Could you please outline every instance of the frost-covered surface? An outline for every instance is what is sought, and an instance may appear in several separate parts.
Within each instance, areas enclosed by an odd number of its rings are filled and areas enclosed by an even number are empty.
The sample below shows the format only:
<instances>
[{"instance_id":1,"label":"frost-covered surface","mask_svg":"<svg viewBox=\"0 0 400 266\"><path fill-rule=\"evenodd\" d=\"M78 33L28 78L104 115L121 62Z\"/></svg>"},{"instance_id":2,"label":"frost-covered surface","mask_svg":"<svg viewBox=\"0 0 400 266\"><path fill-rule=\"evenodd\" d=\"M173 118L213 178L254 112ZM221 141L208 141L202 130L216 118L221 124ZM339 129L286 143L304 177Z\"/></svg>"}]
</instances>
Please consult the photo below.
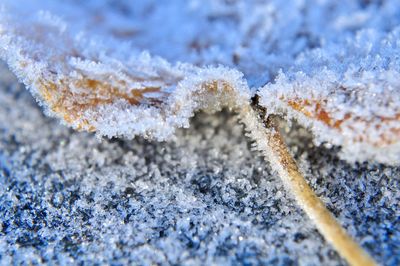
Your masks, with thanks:
<instances>
[{"instance_id":1,"label":"frost-covered surface","mask_svg":"<svg viewBox=\"0 0 400 266\"><path fill-rule=\"evenodd\" d=\"M0 16L0 55L44 106L47 113L60 118L66 124L81 130L96 131L99 135L132 138L137 134L162 140L172 138L176 128L188 127L189 119L199 109L219 110L225 104L237 110L248 104L251 96L257 91L268 112L294 118L302 125L310 128L315 135L315 143L342 146L341 157L349 161L374 161L396 165L400 160L400 84L399 43L400 5L398 0L376 1L354 0L343 3L335 1L276 0L272 1L246 0L227 1L223 0L121 1L93 0L89 1L3 0Z\"/></svg>"},{"instance_id":2,"label":"frost-covered surface","mask_svg":"<svg viewBox=\"0 0 400 266\"><path fill-rule=\"evenodd\" d=\"M318 49L307 52L298 57L293 66L285 73L278 75L274 82L267 85L260 90L262 105L267 107L269 113L281 113L290 118L295 118L302 124L310 127L315 134L318 142L327 142L331 145L343 145L342 153L344 158L350 161L359 160L370 160L377 157L382 158L381 162L395 164L399 161L400 139L400 62L398 56L400 49L400 27L388 33L370 29L357 32L354 37L341 41L324 45Z\"/></svg>"},{"instance_id":3,"label":"frost-covered surface","mask_svg":"<svg viewBox=\"0 0 400 266\"><path fill-rule=\"evenodd\" d=\"M208 108L217 110L226 105L232 107L244 105L250 98L250 91L240 72L220 66L208 67L197 67L191 64L174 62L172 64L160 57L150 55L148 51L155 52L151 45L145 49L136 38L126 38L137 35L162 47L163 32L157 31L154 19L159 20L170 14L164 4L159 7L153 2L139 4L133 3L131 7L122 7L107 1L89 1L83 5L70 1L61 1L56 4L52 1L31 1L22 3L18 1L5 1L0 18L1 31L0 44L0 55L44 106L47 113L62 119L64 123L81 130L95 131L104 136L121 136L132 139L135 135L142 135L162 140L170 138L177 127L187 127L189 119L196 110ZM183 21L162 23L169 29L167 33L173 30L173 25L180 25ZM167 3L173 8L179 8L186 5L183 1ZM166 39L170 46L170 52L179 48L172 40ZM125 12L131 13L128 8L134 8L134 12L128 16ZM143 17L149 17L147 22ZM189 47L188 39L185 44Z\"/></svg>"},{"instance_id":4,"label":"frost-covered surface","mask_svg":"<svg viewBox=\"0 0 400 266\"><path fill-rule=\"evenodd\" d=\"M104 140L100 143L89 134L73 132L44 117L20 84L2 66L0 73L0 256L0 264L129 264L222 264L335 265L343 263L287 195L278 179L255 154L236 118L228 113L211 116L201 114L187 130L191 118L197 110L218 111L224 106L242 113L249 108L251 96L257 93L268 113L296 119L302 125L312 129L315 144L342 146L340 155L349 161L374 161L397 165L400 161L400 89L399 41L400 5L397 0L379 1L271 1L182 0L148 1L3 0L0 4L0 56L43 106L46 113L79 130L96 131L100 136L132 138L138 135L170 142L157 143L140 140ZM337 149L327 150L306 145L311 142L310 136L297 127L287 138L311 185L349 232L382 265L398 265L400 249L399 206L399 169L375 164L349 165L337 159ZM257 120L248 118L247 125Z\"/></svg>"},{"instance_id":5,"label":"frost-covered surface","mask_svg":"<svg viewBox=\"0 0 400 266\"><path fill-rule=\"evenodd\" d=\"M338 256L317 232L315 228L286 192L280 180L252 150L248 139L244 137L243 129L231 114L225 113L214 115L198 114L189 129L177 131L175 140L161 143L142 140L96 140L91 134L79 133L59 125L58 121L46 118L22 85L18 85L12 74L2 67L0 75L0 265L38 264L91 265L96 263L118 265L132 263L147 265L151 263L182 265L236 265L240 264L295 265L345 265ZM352 236L382 265L399 265L400 224L398 220L400 207L400 169L381 165L363 164L352 166L338 160L336 152L312 146L309 135L302 129L289 132L287 139L310 184Z\"/></svg>"}]
</instances>

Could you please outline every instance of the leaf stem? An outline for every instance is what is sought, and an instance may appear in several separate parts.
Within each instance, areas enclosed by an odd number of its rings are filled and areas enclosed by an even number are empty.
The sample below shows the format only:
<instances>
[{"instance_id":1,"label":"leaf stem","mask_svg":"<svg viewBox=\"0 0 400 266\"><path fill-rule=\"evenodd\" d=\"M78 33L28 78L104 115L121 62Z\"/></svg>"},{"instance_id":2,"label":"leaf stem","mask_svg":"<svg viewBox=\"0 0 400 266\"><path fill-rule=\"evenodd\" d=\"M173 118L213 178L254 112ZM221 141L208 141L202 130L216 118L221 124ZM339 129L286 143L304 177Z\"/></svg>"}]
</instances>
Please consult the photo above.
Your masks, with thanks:
<instances>
[{"instance_id":1,"label":"leaf stem","mask_svg":"<svg viewBox=\"0 0 400 266\"><path fill-rule=\"evenodd\" d=\"M350 265L358 265L362 266L377 265L375 261L351 238L326 207L313 191L301 173L294 159L290 154L281 134L278 129L276 120L269 116L265 121L260 117L264 117L265 112L257 105L255 110L252 108L245 108L240 115L248 130L251 138L256 141L258 147L264 154L266 159L271 163L271 167L278 172L280 177L288 189L293 195L300 206L315 224L319 231L324 237Z\"/></svg>"}]
</instances>

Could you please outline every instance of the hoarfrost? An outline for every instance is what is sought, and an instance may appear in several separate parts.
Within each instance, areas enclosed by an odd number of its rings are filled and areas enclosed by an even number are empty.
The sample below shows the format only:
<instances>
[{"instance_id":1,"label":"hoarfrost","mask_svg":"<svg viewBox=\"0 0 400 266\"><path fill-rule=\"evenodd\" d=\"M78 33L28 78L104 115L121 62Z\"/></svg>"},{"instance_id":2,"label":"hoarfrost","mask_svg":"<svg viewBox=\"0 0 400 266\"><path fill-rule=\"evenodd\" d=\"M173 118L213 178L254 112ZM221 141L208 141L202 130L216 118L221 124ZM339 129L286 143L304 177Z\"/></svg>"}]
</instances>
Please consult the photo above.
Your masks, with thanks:
<instances>
[{"instance_id":1,"label":"hoarfrost","mask_svg":"<svg viewBox=\"0 0 400 266\"><path fill-rule=\"evenodd\" d=\"M74 132L45 117L22 85L17 82L5 67L0 65L0 221L0 265L27 264L131 264L232 265L253 264L346 265L324 240L288 193L280 179L260 156L256 156L235 117L227 112L210 115L201 113L191 120L192 128L177 130L175 140L160 143L139 138L133 141L117 139L98 141L90 134ZM381 165L365 164L353 167L337 159L335 152L321 148L309 147L311 136L303 129L295 128L286 138L309 183L352 236L382 265L398 265L400 232L398 220L400 191L399 168Z\"/></svg>"},{"instance_id":2,"label":"hoarfrost","mask_svg":"<svg viewBox=\"0 0 400 266\"><path fill-rule=\"evenodd\" d=\"M400 160L400 143L399 42L400 8L397 0L379 1L347 1L346 5L329 1L237 1L207 0L137 1L133 4L122 1L58 1L42 0L16 1L6 0L2 2L0 18L0 55L45 108L46 113L59 118L66 124L78 130L95 131L100 136L133 138L136 134L164 141L174 136L176 128L189 127L189 119L196 111L206 109L214 112L226 106L240 113L250 105L250 98L256 93L260 95L262 104L269 114L277 114L296 119L302 125L310 128L316 137L314 141L318 144L342 146L342 158L352 162L368 160L396 165Z\"/></svg>"}]
</instances>

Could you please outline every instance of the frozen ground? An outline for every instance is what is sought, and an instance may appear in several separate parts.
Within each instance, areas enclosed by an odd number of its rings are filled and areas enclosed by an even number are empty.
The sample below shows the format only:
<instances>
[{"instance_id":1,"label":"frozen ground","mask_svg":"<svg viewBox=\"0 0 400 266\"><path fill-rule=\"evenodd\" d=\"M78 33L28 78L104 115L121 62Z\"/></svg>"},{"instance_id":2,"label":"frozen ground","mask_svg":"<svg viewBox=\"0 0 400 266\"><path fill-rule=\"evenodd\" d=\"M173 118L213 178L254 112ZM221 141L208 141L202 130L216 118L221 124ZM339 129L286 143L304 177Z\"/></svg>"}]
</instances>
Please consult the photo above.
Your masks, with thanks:
<instances>
[{"instance_id":1,"label":"frozen ground","mask_svg":"<svg viewBox=\"0 0 400 266\"><path fill-rule=\"evenodd\" d=\"M279 179L256 153L251 151L251 144L243 135L242 128L231 114L225 112L214 115L199 114L194 118L190 129L177 131L177 139L162 143L151 142L138 138L134 140L98 140L91 134L75 132L44 116L30 94L2 66L0 88L0 265L39 264L106 264L120 265L130 263L148 265L153 263L163 265L225 264L319 265L340 265L345 264L319 234L307 218L285 191ZM351 166L338 159L334 151L313 147L308 134L301 129L288 133L291 146L311 185L348 231L381 265L400 265L400 239L399 205L400 199L400 169L366 164Z\"/></svg>"}]
</instances>

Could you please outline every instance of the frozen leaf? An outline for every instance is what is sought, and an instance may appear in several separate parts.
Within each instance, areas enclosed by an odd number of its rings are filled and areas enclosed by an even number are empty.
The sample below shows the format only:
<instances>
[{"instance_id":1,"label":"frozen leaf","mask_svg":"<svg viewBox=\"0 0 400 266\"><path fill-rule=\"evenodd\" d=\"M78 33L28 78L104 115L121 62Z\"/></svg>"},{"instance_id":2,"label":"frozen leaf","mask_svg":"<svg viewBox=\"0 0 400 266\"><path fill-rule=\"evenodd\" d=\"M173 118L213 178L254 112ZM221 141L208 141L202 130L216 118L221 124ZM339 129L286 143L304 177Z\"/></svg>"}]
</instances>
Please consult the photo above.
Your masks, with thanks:
<instances>
[{"instance_id":1,"label":"frozen leaf","mask_svg":"<svg viewBox=\"0 0 400 266\"><path fill-rule=\"evenodd\" d=\"M242 112L248 111L251 96L258 93L268 114L277 114L296 119L303 125L312 129L317 144L326 143L342 146L342 157L350 161L370 160L396 165L400 158L399 85L398 31L395 26L400 24L397 1L393 0L379 4L350 1L345 5L323 1L310 4L304 1L214 1L183 0L159 1L139 1L132 3L121 1L86 1L82 3L70 0L60 1L39 0L19 1L4 0L0 16L0 55L27 86L49 114L58 117L66 124L79 130L94 131L101 136L133 138L136 134L163 140L172 137L176 128L188 126L190 117L198 110L220 110L223 106Z\"/></svg>"}]
</instances>

